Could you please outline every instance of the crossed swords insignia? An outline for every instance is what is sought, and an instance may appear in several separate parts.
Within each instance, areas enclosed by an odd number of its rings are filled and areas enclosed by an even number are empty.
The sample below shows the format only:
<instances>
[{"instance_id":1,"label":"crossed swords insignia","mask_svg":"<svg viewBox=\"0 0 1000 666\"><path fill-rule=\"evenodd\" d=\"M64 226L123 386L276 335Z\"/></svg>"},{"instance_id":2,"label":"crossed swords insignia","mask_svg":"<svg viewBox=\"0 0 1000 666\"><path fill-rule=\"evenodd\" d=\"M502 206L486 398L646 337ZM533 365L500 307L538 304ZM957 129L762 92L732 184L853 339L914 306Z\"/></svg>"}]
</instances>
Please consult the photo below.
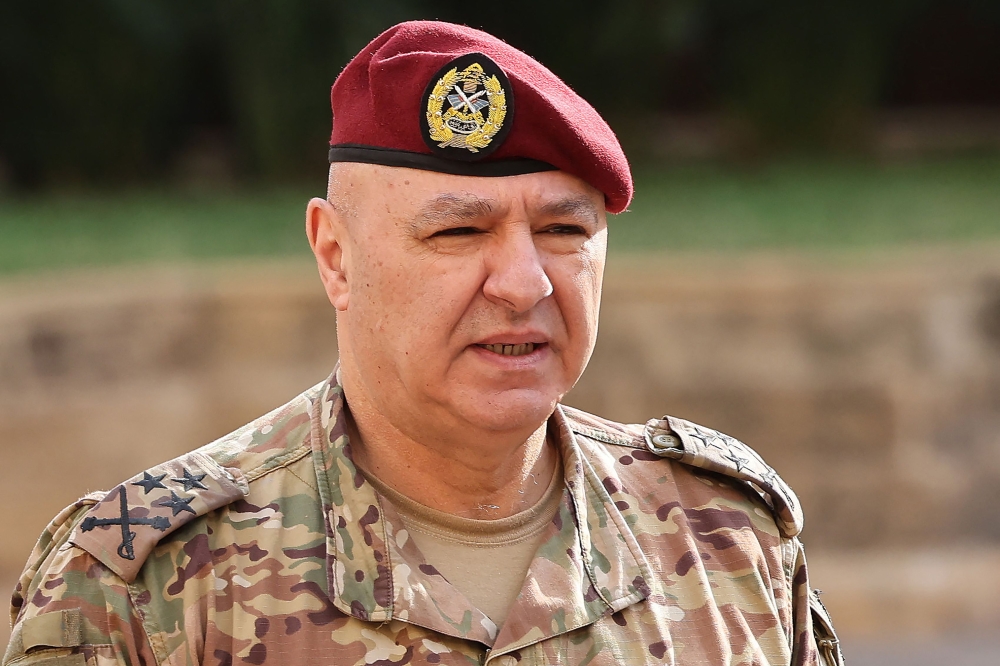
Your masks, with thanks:
<instances>
[{"instance_id":1,"label":"crossed swords insignia","mask_svg":"<svg viewBox=\"0 0 1000 666\"><path fill-rule=\"evenodd\" d=\"M470 113L474 113L489 105L489 101L480 98L488 91L482 90L472 95L468 96L464 93L460 87L456 85L454 88L456 94L449 94L447 97L448 101L453 108L458 109L463 106L467 108Z\"/></svg>"},{"instance_id":2,"label":"crossed swords insignia","mask_svg":"<svg viewBox=\"0 0 1000 666\"><path fill-rule=\"evenodd\" d=\"M119 556L127 560L135 560L133 543L137 534L129 528L134 525L146 525L163 532L172 527L169 518L160 516L148 517L132 517L129 512L127 491L124 485L119 485L120 518L97 518L89 515L81 524L80 529L85 532L101 527L116 525L120 526L122 534L122 541L117 551ZM197 513L189 506L195 497L182 498L171 489L169 498L164 498L154 505L172 509L173 517L182 512ZM193 474L185 467L182 478L172 478L171 480L184 486L184 490L189 491L195 488L208 489L202 482L206 474ZM144 471L143 479L130 484L142 488L147 495L156 488L167 489L162 483L167 474L154 476Z\"/></svg>"},{"instance_id":3,"label":"crossed swords insignia","mask_svg":"<svg viewBox=\"0 0 1000 666\"><path fill-rule=\"evenodd\" d=\"M160 531L165 531L170 528L170 522L168 518L160 516L139 518L130 516L129 511L126 487L122 485L118 487L121 515L118 519L86 517L81 525L81 530L86 532L104 526L119 525L122 533L122 542L118 548L118 555L124 559L135 560L133 542L137 534L129 529L133 525L148 525Z\"/></svg>"}]
</instances>

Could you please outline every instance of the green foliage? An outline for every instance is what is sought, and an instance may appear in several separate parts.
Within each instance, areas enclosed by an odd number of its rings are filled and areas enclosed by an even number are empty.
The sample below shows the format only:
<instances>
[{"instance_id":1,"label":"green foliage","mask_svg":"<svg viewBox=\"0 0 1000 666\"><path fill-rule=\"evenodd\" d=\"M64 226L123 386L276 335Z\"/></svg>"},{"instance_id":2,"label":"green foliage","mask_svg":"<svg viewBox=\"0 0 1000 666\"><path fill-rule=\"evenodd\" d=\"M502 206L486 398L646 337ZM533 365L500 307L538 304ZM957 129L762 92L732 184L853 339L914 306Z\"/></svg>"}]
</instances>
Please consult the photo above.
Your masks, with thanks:
<instances>
[{"instance_id":1,"label":"green foliage","mask_svg":"<svg viewBox=\"0 0 1000 666\"><path fill-rule=\"evenodd\" d=\"M635 200L629 211L612 220L611 250L638 250L668 248L702 250L738 250L791 247L832 248L872 248L925 243L1000 240L1000 157L986 157L883 165L853 161L787 161L752 169L723 168L707 166L678 169L640 169L637 174Z\"/></svg>"},{"instance_id":2,"label":"green foliage","mask_svg":"<svg viewBox=\"0 0 1000 666\"><path fill-rule=\"evenodd\" d=\"M863 248L937 242L1000 241L1000 157L884 166L852 162L789 162L749 171L707 166L683 169L639 169L636 198L631 210L610 220L611 252L671 249L705 251L795 247L818 248ZM35 195L0 202L0 273L131 263L184 261L247 257L309 257L304 231L304 209L310 193L299 189L198 193L139 190L124 194Z\"/></svg>"},{"instance_id":3,"label":"green foliage","mask_svg":"<svg viewBox=\"0 0 1000 666\"><path fill-rule=\"evenodd\" d=\"M140 3L112 0L79 3L66 0L0 4L0 153L17 185L54 185L66 182L129 182L161 175L173 159L204 128L223 133L238 155L244 174L291 180L324 164L330 116L327 91L341 68L372 36L406 15L391 5L317 0L146 0Z\"/></svg>"},{"instance_id":4,"label":"green foliage","mask_svg":"<svg viewBox=\"0 0 1000 666\"><path fill-rule=\"evenodd\" d=\"M913 8L895 0L876 3L853 0L810 3L776 0L765 4L721 0L712 4L723 35L718 67L726 106L756 129L759 141L786 146L821 147L836 145L846 137L859 136L866 113L876 105L883 80L886 50L892 43L886 38L888 29Z\"/></svg>"},{"instance_id":5,"label":"green foliage","mask_svg":"<svg viewBox=\"0 0 1000 666\"><path fill-rule=\"evenodd\" d=\"M232 193L188 193L138 190L119 194L38 195L0 202L0 273L146 262L171 262L240 257L307 255L309 250L304 231L304 213L309 194L303 191L275 190Z\"/></svg>"}]
</instances>

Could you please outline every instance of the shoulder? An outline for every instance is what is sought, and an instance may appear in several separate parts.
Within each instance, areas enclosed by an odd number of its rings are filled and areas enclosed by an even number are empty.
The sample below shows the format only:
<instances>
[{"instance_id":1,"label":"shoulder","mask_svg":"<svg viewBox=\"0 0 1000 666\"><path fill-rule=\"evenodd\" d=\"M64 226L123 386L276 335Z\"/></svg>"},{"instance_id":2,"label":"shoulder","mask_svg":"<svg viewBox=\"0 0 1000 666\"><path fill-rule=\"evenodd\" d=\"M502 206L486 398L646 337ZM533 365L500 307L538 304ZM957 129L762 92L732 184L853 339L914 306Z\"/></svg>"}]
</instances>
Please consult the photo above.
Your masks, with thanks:
<instances>
[{"instance_id":1,"label":"shoulder","mask_svg":"<svg viewBox=\"0 0 1000 666\"><path fill-rule=\"evenodd\" d=\"M12 597L11 619L14 630L8 660L37 647L67 651L113 648L131 654L135 663L156 661L145 653L159 642L142 639L157 631L148 614L150 600L137 593L138 577L145 564L159 563L173 571L177 560L157 557L158 547L181 528L212 531L213 518L228 508L238 513L257 508L246 500L289 488L287 481L269 485L267 479L296 474L295 465L310 454L313 428L323 416L317 406L331 385L324 381L274 411L201 448L145 470L106 492L91 493L70 505L56 516L39 538Z\"/></svg>"},{"instance_id":2,"label":"shoulder","mask_svg":"<svg viewBox=\"0 0 1000 666\"><path fill-rule=\"evenodd\" d=\"M100 566L91 554L70 544L69 537L101 499L102 494L96 493L81 498L61 511L46 527L31 554L11 598L11 635L3 663L91 663L105 658L113 663L117 655L129 655L134 663L153 662L139 619L130 603L128 586L112 572Z\"/></svg>"},{"instance_id":3,"label":"shoulder","mask_svg":"<svg viewBox=\"0 0 1000 666\"><path fill-rule=\"evenodd\" d=\"M81 498L58 513L49 523L38 539L27 561L23 571L14 589L11 601L11 624L13 625L22 610L32 598L36 590L39 573L49 568L56 552L66 544L70 533L96 503L103 497L103 493L91 493Z\"/></svg>"},{"instance_id":4,"label":"shoulder","mask_svg":"<svg viewBox=\"0 0 1000 666\"><path fill-rule=\"evenodd\" d=\"M315 406L326 386L325 382L310 389L276 410L203 447L145 470L104 493L91 494L62 513L74 511L74 519L60 527L50 527L39 542L52 540L48 533L59 529L67 546L86 552L127 584L133 581L151 553L160 541L182 527L201 520L216 510L244 499L263 477L276 473L308 455L311 449L311 424ZM34 566L30 563L24 574L30 577Z\"/></svg>"},{"instance_id":5,"label":"shoulder","mask_svg":"<svg viewBox=\"0 0 1000 666\"><path fill-rule=\"evenodd\" d=\"M726 434L679 418L668 416L650 420L643 424L620 424L573 408L562 406L570 430L592 443L588 448L593 455L603 460L606 467L627 471L635 461L658 461L680 465L693 471L704 471L723 476L767 505L783 537L794 537L802 531L803 517L797 497L788 485L751 447Z\"/></svg>"},{"instance_id":6,"label":"shoulder","mask_svg":"<svg viewBox=\"0 0 1000 666\"><path fill-rule=\"evenodd\" d=\"M256 486L310 454L312 420L321 418L315 408L330 384L323 382L270 413L201 448L147 469L107 491L89 494L65 508L45 528L29 558L12 597L11 620L14 630L6 660L37 647L65 651L80 650L79 646L109 645L121 639L123 649L138 655L149 647L141 638L145 629L132 599L132 584L159 542L182 527L206 520L217 510L245 499Z\"/></svg>"}]
</instances>

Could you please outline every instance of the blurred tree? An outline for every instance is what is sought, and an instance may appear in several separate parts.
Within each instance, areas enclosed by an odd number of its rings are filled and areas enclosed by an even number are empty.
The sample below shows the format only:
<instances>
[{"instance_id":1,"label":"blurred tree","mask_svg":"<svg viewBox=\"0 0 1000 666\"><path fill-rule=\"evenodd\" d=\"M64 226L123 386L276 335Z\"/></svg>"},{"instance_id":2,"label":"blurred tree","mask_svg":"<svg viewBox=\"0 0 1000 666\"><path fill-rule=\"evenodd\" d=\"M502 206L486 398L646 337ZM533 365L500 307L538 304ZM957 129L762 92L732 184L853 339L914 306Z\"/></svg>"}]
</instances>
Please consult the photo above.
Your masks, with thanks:
<instances>
[{"instance_id":1,"label":"blurred tree","mask_svg":"<svg viewBox=\"0 0 1000 666\"><path fill-rule=\"evenodd\" d=\"M875 3L858 0L830 0L805 4L791 0L772 0L768 2L747 2L740 0L711 0L707 3L708 21L716 28L715 72L726 110L755 129L757 143L785 148L841 148L850 137L862 137L867 113L877 104L884 77L886 53L891 48L890 29L921 0L885 0Z\"/></svg>"},{"instance_id":2,"label":"blurred tree","mask_svg":"<svg viewBox=\"0 0 1000 666\"><path fill-rule=\"evenodd\" d=\"M641 147L664 111L721 113L740 122L752 150L831 150L863 142L870 112L885 102L916 103L941 99L996 104L997 97L980 90L994 82L1000 55L1000 4L993 0L824 0L806 4L785 0L511 0L502 5L446 4L429 0L282 0L146 0L140 4L126 0L42 0L0 4L0 159L16 186L28 187L70 182L113 182L148 179L166 174L207 134L243 176L292 181L323 166L329 122L327 89L347 60L380 31L400 20L436 18L482 27L538 58L600 109L625 138ZM951 92L943 98L926 94L929 77Z\"/></svg>"},{"instance_id":3,"label":"blurred tree","mask_svg":"<svg viewBox=\"0 0 1000 666\"><path fill-rule=\"evenodd\" d=\"M410 15L401 3L332 2L328 0L220 0L215 3L218 34L226 78L218 83L225 86L234 118L235 134L244 162L252 172L270 178L284 179L301 175L306 168L314 174L316 165L325 165L330 122L328 89L345 63L380 31Z\"/></svg>"},{"instance_id":4,"label":"blurred tree","mask_svg":"<svg viewBox=\"0 0 1000 666\"><path fill-rule=\"evenodd\" d=\"M149 166L165 156L172 138L170 119L173 112L179 72L175 66L182 44L182 30L165 0L134 3L123 0L96 0L88 3L54 0L48 2L0 3L0 151L17 185L28 186L71 179L129 178L147 172Z\"/></svg>"},{"instance_id":5,"label":"blurred tree","mask_svg":"<svg viewBox=\"0 0 1000 666\"><path fill-rule=\"evenodd\" d=\"M926 11L912 13L902 22L898 47L887 64L889 69L886 99L889 103L908 106L925 105L1000 105L1000 3L995 0L972 0L965 2L938 1L927 4Z\"/></svg>"}]
</instances>

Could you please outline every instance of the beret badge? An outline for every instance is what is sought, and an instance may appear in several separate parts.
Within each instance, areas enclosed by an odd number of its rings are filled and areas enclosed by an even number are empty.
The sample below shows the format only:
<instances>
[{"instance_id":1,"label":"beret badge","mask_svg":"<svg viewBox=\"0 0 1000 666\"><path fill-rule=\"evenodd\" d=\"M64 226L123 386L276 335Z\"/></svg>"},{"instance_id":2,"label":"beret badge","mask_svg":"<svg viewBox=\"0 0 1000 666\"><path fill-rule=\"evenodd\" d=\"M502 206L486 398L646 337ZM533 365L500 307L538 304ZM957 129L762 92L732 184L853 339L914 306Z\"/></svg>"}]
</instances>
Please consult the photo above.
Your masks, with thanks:
<instances>
[{"instance_id":1,"label":"beret badge","mask_svg":"<svg viewBox=\"0 0 1000 666\"><path fill-rule=\"evenodd\" d=\"M426 114L421 124L424 141L435 154L460 161L474 161L486 157L501 145L509 132L513 119L514 101L510 82L502 70L488 57L479 53L470 53L451 61L439 70L426 87L421 106Z\"/></svg>"}]
</instances>

